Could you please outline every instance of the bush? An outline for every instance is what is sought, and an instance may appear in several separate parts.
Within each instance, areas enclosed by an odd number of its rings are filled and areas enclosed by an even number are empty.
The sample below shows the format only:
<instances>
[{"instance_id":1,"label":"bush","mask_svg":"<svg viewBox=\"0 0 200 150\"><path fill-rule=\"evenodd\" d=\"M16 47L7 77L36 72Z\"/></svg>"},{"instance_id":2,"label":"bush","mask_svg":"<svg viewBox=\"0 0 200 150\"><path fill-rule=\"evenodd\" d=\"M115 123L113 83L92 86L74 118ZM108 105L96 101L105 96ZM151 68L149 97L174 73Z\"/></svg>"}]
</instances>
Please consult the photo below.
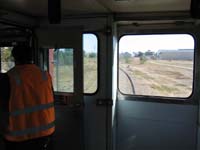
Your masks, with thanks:
<instances>
[{"instance_id":1,"label":"bush","mask_svg":"<svg viewBox=\"0 0 200 150\"><path fill-rule=\"evenodd\" d=\"M144 56L140 56L140 64L144 64L147 60L147 58L143 55Z\"/></svg>"},{"instance_id":2,"label":"bush","mask_svg":"<svg viewBox=\"0 0 200 150\"><path fill-rule=\"evenodd\" d=\"M93 52L92 52L90 53L89 54L89 58L93 58L97 57L97 54Z\"/></svg>"}]
</instances>

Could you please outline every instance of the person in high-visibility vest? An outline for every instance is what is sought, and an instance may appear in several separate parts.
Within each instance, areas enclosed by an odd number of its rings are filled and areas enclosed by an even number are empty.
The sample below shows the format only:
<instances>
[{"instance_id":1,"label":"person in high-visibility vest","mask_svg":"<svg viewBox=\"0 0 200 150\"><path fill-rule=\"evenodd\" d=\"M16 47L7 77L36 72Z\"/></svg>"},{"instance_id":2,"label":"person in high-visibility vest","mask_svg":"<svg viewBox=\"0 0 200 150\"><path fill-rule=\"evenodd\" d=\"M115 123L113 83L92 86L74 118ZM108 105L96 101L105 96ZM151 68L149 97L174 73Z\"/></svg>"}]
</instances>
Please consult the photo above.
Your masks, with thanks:
<instances>
[{"instance_id":1,"label":"person in high-visibility vest","mask_svg":"<svg viewBox=\"0 0 200 150\"><path fill-rule=\"evenodd\" d=\"M48 72L42 70L38 67L32 62L32 52L30 47L26 46L15 46L12 51L12 55L15 61L15 66L7 72L6 76L3 77L3 80L1 80L0 89L5 88L9 89L9 91L0 91L0 101L4 101L3 106L6 106L8 111L7 120L7 125L3 134L6 150L32 149L37 150L47 150L52 149L52 136L55 130L55 119L54 100L51 76L50 76ZM4 95L9 92L8 96Z\"/></svg>"}]
</instances>

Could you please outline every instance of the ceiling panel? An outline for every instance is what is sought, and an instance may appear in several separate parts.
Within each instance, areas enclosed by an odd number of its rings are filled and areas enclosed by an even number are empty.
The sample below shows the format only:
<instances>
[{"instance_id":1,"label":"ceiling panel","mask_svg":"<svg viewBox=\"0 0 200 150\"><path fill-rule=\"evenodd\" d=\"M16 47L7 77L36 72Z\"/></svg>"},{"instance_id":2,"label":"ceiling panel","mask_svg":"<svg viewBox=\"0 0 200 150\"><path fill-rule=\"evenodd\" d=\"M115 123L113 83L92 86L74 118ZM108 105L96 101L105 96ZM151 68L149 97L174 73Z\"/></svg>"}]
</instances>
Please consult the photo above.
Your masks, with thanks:
<instances>
[{"instance_id":1,"label":"ceiling panel","mask_svg":"<svg viewBox=\"0 0 200 150\"><path fill-rule=\"evenodd\" d=\"M0 23L0 30L4 30L10 28L12 28L12 26L7 25Z\"/></svg>"},{"instance_id":2,"label":"ceiling panel","mask_svg":"<svg viewBox=\"0 0 200 150\"><path fill-rule=\"evenodd\" d=\"M96 13L109 13L116 12L114 13L127 12L145 12L166 11L185 11L190 9L190 1L192 0L61 0L62 4L62 9L63 15L73 14ZM47 7L48 1L46 0L0 0L0 8L1 8L18 12L33 16L47 16Z\"/></svg>"},{"instance_id":3,"label":"ceiling panel","mask_svg":"<svg viewBox=\"0 0 200 150\"><path fill-rule=\"evenodd\" d=\"M48 0L0 0L0 4L1 4L0 8L17 12L22 13L33 16L47 16L48 12ZM61 2L62 10L63 14L70 14L89 13L99 13L103 12L103 13L107 12L105 8L95 0L61 0Z\"/></svg>"},{"instance_id":4,"label":"ceiling panel","mask_svg":"<svg viewBox=\"0 0 200 150\"><path fill-rule=\"evenodd\" d=\"M190 4L191 0L101 0L101 2L105 4L107 6L114 12L147 12L164 11L185 11L190 9Z\"/></svg>"}]
</instances>

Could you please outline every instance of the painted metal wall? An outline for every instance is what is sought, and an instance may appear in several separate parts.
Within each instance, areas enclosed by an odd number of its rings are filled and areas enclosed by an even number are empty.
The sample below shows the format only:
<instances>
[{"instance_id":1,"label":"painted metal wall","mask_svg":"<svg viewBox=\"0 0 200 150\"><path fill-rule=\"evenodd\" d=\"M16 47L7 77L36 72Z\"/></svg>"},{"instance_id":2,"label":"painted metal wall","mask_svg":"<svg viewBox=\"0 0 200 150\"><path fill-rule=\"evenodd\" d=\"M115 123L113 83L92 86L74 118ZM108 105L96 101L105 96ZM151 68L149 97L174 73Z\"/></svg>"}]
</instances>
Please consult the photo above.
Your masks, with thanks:
<instances>
[{"instance_id":1,"label":"painted metal wall","mask_svg":"<svg viewBox=\"0 0 200 150\"><path fill-rule=\"evenodd\" d=\"M118 150L147 150L151 149L156 150L196 150L197 132L197 118L198 110L197 106L190 105L188 106L173 104L154 103L148 102L129 101L119 100L118 103L118 107L117 112L118 116L117 123L117 144Z\"/></svg>"},{"instance_id":2,"label":"painted metal wall","mask_svg":"<svg viewBox=\"0 0 200 150\"><path fill-rule=\"evenodd\" d=\"M176 25L172 23L171 25L167 24L159 27L159 22L155 22L153 25L141 26L136 27L130 26L119 26L118 35L131 34L149 34L172 33L192 33L195 38L195 55L194 74L193 91L193 95L187 99L187 102L180 101L176 98L165 100L165 98L157 98L150 96L146 97L138 96L120 96L117 102L117 150L133 150L131 149L138 150L190 150L197 150L197 141L199 140L198 133L198 113L198 108L200 81L200 73L199 69L200 63L199 58L200 54L198 50L200 46L199 37L199 28L196 26L191 26L191 24L185 24L181 27ZM173 100L177 101L176 104Z\"/></svg>"}]
</instances>

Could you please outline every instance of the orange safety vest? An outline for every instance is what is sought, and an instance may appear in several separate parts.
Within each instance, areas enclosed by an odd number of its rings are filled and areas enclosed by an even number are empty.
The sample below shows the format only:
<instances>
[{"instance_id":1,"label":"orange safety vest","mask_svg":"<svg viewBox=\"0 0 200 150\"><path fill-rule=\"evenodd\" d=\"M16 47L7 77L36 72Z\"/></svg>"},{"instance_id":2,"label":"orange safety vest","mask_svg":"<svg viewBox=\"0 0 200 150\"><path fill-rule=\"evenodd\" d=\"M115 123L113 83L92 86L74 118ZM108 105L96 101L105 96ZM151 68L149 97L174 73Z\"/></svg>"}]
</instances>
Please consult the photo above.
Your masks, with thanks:
<instances>
[{"instance_id":1,"label":"orange safety vest","mask_svg":"<svg viewBox=\"0 0 200 150\"><path fill-rule=\"evenodd\" d=\"M36 65L30 64L20 65L16 66L8 72L11 88L10 92L9 107L9 120L8 131L5 135L5 139L12 141L23 141L50 135L55 131L55 119L54 100L53 95L51 78L49 74L45 71L40 70Z\"/></svg>"}]
</instances>

